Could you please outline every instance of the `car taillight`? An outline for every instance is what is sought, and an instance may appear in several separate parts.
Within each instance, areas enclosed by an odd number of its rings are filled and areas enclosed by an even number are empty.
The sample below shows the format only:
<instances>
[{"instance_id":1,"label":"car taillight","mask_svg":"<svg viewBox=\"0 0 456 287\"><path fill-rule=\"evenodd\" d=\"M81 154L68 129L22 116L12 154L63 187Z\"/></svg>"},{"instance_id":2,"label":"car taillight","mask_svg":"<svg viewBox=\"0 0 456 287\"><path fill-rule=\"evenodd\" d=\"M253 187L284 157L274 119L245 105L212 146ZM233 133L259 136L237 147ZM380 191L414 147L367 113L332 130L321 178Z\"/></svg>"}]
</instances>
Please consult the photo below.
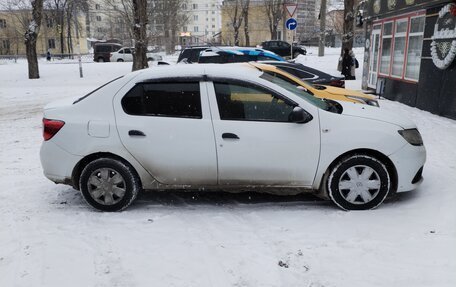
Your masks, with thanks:
<instances>
[{"instance_id":1,"label":"car taillight","mask_svg":"<svg viewBox=\"0 0 456 287\"><path fill-rule=\"evenodd\" d=\"M58 120L52 120L44 118L43 119L43 137L45 141L49 140L50 139L64 126L65 122Z\"/></svg>"}]
</instances>

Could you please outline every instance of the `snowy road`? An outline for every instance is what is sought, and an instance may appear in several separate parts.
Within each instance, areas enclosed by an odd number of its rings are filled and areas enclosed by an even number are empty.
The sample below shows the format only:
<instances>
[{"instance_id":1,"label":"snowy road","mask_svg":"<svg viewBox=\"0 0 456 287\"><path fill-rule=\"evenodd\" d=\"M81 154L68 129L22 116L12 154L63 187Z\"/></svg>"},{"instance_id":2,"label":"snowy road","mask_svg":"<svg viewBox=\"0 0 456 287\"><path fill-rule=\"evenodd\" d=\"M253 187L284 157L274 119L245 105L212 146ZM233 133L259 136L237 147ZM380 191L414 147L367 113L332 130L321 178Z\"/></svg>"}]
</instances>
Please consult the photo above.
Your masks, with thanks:
<instances>
[{"instance_id":1,"label":"snowy road","mask_svg":"<svg viewBox=\"0 0 456 287\"><path fill-rule=\"evenodd\" d=\"M324 287L407 286L456 287L456 122L396 103L381 100L382 108L406 114L416 122L423 136L428 153L428 160L424 172L425 181L417 191L386 202L378 210L361 212L342 212L329 202L324 202L307 195L284 197L257 194L171 193L145 194L123 213L99 213L88 207L78 192L66 186L52 184L42 174L39 159L39 148L42 140L41 121L43 105L55 99L83 94L114 77L128 72L132 64L126 63L84 64L85 79L79 79L77 65L67 64L41 63L41 80L26 80L26 63L0 65L0 286L199 286L285 286ZM315 65L318 59L310 54L306 64Z\"/></svg>"}]
</instances>

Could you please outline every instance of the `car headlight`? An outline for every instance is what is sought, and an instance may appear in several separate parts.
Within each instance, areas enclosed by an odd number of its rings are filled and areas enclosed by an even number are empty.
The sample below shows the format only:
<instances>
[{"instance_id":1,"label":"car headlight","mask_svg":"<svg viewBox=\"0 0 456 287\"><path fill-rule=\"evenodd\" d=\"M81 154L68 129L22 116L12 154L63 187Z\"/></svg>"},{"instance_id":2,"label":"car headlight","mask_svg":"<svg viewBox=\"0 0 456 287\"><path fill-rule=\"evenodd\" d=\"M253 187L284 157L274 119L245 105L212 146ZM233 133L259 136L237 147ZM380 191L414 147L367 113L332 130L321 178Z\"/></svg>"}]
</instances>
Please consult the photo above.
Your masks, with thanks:
<instances>
[{"instance_id":1,"label":"car headlight","mask_svg":"<svg viewBox=\"0 0 456 287\"><path fill-rule=\"evenodd\" d=\"M399 130L398 132L406 141L412 145L417 146L421 146L423 145L423 141L421 135L417 129L415 128L411 129L409 129Z\"/></svg>"},{"instance_id":2,"label":"car headlight","mask_svg":"<svg viewBox=\"0 0 456 287\"><path fill-rule=\"evenodd\" d=\"M379 104L377 100L375 99L370 99L362 97L354 96L345 96L348 98L356 101L361 103L373 106L379 107Z\"/></svg>"}]
</instances>

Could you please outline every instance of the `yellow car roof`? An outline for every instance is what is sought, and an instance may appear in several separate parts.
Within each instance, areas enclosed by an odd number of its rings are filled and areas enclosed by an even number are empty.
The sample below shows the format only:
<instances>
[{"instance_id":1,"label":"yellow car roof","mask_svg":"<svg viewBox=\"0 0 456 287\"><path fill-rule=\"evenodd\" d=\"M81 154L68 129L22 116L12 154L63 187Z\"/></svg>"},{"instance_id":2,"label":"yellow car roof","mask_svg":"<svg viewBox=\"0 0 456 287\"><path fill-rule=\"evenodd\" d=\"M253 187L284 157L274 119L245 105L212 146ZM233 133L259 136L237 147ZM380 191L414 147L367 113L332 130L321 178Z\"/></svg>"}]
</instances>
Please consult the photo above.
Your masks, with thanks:
<instances>
[{"instance_id":1,"label":"yellow car roof","mask_svg":"<svg viewBox=\"0 0 456 287\"><path fill-rule=\"evenodd\" d=\"M262 71L269 72L273 72L278 74L291 80L298 85L303 87L312 93L316 96L322 98L326 98L336 100L342 100L352 102L359 102L346 96L354 96L364 98L370 100L375 100L375 96L368 95L360 91L353 90L323 85L318 85L326 88L324 90L320 90L314 87L310 84L287 72L276 67L272 65L254 62L249 62L249 64L253 66Z\"/></svg>"}]
</instances>

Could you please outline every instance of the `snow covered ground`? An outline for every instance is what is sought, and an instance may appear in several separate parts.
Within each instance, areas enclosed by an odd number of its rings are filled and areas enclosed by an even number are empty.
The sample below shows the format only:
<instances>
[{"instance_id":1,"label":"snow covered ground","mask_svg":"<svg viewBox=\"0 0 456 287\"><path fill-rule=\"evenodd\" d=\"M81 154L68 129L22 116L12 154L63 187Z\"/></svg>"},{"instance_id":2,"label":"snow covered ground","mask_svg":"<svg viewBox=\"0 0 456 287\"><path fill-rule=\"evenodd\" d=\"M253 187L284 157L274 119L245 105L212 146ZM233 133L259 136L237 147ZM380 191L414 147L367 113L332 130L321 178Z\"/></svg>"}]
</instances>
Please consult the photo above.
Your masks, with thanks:
<instances>
[{"instance_id":1,"label":"snow covered ground","mask_svg":"<svg viewBox=\"0 0 456 287\"><path fill-rule=\"evenodd\" d=\"M263 286L344 287L389 286L422 286L455 287L456 280L456 122L397 103L381 100L381 108L407 115L416 122L423 136L428 153L428 160L424 172L425 181L417 191L397 197L385 203L377 210L360 212L343 212L333 205L306 195L284 197L258 194L192 193L146 193L126 211L121 213L100 213L88 207L78 192L67 186L53 184L43 176L39 160L39 150L42 139L41 130L42 107L52 100L84 94L111 79L130 71L132 63L84 63L84 79L79 79L78 65L40 62L41 80L27 80L27 63L20 61L0 66L0 286L110 286ZM309 54L304 60L308 65L335 72L339 51L330 48L324 58L316 58L316 52ZM359 81L352 81L347 86L359 88ZM362 63L362 51L357 59Z\"/></svg>"}]
</instances>

